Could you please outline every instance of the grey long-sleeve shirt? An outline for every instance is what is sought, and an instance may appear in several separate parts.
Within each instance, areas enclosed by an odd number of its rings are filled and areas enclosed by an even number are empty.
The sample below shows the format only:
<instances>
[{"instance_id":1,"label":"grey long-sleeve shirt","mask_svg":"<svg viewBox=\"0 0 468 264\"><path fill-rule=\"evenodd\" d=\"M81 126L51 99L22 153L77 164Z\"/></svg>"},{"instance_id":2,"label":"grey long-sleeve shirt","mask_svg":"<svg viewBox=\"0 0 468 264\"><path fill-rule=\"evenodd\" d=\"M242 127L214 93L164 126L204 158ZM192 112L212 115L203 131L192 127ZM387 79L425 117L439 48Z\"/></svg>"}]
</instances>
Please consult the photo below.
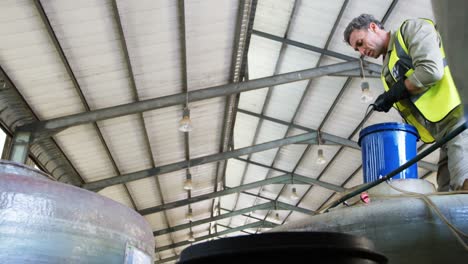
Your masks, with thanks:
<instances>
[{"instance_id":1,"label":"grey long-sleeve shirt","mask_svg":"<svg viewBox=\"0 0 468 264\"><path fill-rule=\"evenodd\" d=\"M439 50L440 40L439 36L433 25L422 19L410 19L402 27L402 33L403 39L406 45L414 67L414 72L408 79L416 86L426 89L442 78L444 73L443 57ZM396 32L391 32L391 36L388 47L387 54L384 58L383 62L384 66L384 74L388 83L394 83L388 71L387 65L390 56L389 55L393 49L393 45L396 40Z\"/></svg>"},{"instance_id":2,"label":"grey long-sleeve shirt","mask_svg":"<svg viewBox=\"0 0 468 264\"><path fill-rule=\"evenodd\" d=\"M440 42L440 36L432 24L425 20L421 19L410 19L402 26L401 30L403 39L408 49L409 56L411 57L414 68L414 73L408 78L410 82L424 90L429 88L443 77L444 71L444 64L442 55L439 48ZM409 106L413 114L431 133L437 139L439 139L452 129L456 124L461 122L460 119L462 115L460 107L452 112L449 116L442 121L436 124L426 121L413 106ZM391 76L387 66L389 58L394 45L393 45L396 40L396 32L392 32L388 46L387 54L383 60L383 73L390 88L395 82Z\"/></svg>"}]
</instances>

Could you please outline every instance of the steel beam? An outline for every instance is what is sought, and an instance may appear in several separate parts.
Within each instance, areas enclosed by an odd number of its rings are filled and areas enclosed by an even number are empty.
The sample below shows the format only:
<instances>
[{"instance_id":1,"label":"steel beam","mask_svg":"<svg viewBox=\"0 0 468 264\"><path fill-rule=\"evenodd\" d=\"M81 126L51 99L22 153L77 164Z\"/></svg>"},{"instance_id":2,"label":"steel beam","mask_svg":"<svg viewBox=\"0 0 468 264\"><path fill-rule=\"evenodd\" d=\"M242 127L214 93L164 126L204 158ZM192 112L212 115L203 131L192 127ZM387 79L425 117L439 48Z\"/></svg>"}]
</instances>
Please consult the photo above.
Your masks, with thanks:
<instances>
[{"instance_id":1,"label":"steel beam","mask_svg":"<svg viewBox=\"0 0 468 264\"><path fill-rule=\"evenodd\" d=\"M91 110L89 105L83 93L81 88L68 60L62 47L54 31L40 0L35 0L34 2L37 10L48 32L49 36L52 41L63 64L66 70L69 75L75 89L86 111L88 112ZM92 125L95 129L99 139L115 171L120 175L120 171L116 163L104 138L100 128L98 127L97 123L93 122ZM134 209L137 208L135 203L125 183L123 186L131 202ZM33 136L32 141L36 140L35 139L33 134Z\"/></svg>"},{"instance_id":2,"label":"steel beam","mask_svg":"<svg viewBox=\"0 0 468 264\"><path fill-rule=\"evenodd\" d=\"M241 156L252 153L262 151L300 142L313 139L316 135L316 133L307 133L268 142L227 152L205 156L203 157L192 159L190 162L190 166L192 167L204 164ZM114 185L115 185L148 177L154 176L187 168L189 164L187 160L175 163L136 172L113 177L85 184L82 187L89 190L97 190Z\"/></svg>"},{"instance_id":3,"label":"steel beam","mask_svg":"<svg viewBox=\"0 0 468 264\"><path fill-rule=\"evenodd\" d=\"M332 144L332 145L336 144L341 145L360 150L360 148L356 142L348 139L330 134L321 132L321 137L322 141L321 144ZM267 120L273 122L287 126L289 126L309 132L316 132L318 131L307 127L288 122L261 114L256 113L246 110L242 109L238 109L238 112L257 117L261 119ZM313 139L308 141L300 142L307 144L319 144L316 138Z\"/></svg>"},{"instance_id":4,"label":"steel beam","mask_svg":"<svg viewBox=\"0 0 468 264\"><path fill-rule=\"evenodd\" d=\"M234 211L220 215L211 217L205 219L194 221L190 223L183 224L169 228L153 231L153 236L158 236L173 232L179 231L185 229L195 226L204 224L240 215L254 211L259 210L265 210L270 209L274 207L274 201L265 203Z\"/></svg>"},{"instance_id":5,"label":"steel beam","mask_svg":"<svg viewBox=\"0 0 468 264\"><path fill-rule=\"evenodd\" d=\"M299 212L310 216L316 214L316 212L297 206L286 203L275 201L275 203L279 208L280 209ZM277 210L278 210L278 208L274 209Z\"/></svg>"},{"instance_id":6,"label":"steel beam","mask_svg":"<svg viewBox=\"0 0 468 264\"><path fill-rule=\"evenodd\" d=\"M54 133L58 132L69 127L122 116L182 104L186 102L186 93L172 95L151 99L105 108L90 111L33 123L25 125L20 129L40 134L42 136L50 136ZM238 83L231 83L189 92L188 97L189 102L197 101L221 96L225 96L267 87L309 79L359 68L359 60L352 61L292 72L247 81Z\"/></svg>"},{"instance_id":7,"label":"steel beam","mask_svg":"<svg viewBox=\"0 0 468 264\"><path fill-rule=\"evenodd\" d=\"M112 5L114 18L120 37L120 42L127 68L129 78L132 97L133 101L138 103L139 99L135 78L135 76L131 62L127 44L122 24L120 17L120 13L117 2L116 0L112 0ZM145 121L143 115L143 113L139 113L138 116L140 122L141 122L143 137L147 147L147 154L153 168L155 165L154 156L151 147L147 129ZM157 194L163 205L165 203L163 195L161 190L161 186L158 178L154 177L157 190L158 190ZM126 184L122 184L133 205L135 209L137 208L136 204L135 204ZM168 217L166 213L164 213L164 219L168 228L171 228L170 223ZM170 236L171 242L174 243L174 240L172 236Z\"/></svg>"},{"instance_id":8,"label":"steel beam","mask_svg":"<svg viewBox=\"0 0 468 264\"><path fill-rule=\"evenodd\" d=\"M332 57L340 59L347 61L351 61L358 60L357 58L340 53L321 48L307 44L295 41L290 39L284 38L279 37L268 33L256 30L253 30L253 34L258 36L286 44L304 49L323 54ZM363 65L365 69L367 69L370 73L374 72L380 74L381 70L381 65L380 65L366 61L363 61Z\"/></svg>"},{"instance_id":9,"label":"steel beam","mask_svg":"<svg viewBox=\"0 0 468 264\"><path fill-rule=\"evenodd\" d=\"M321 144L326 145L331 145L336 144L348 147L359 150L361 149L358 144L358 143L352 140L338 136L322 132L320 132L322 141ZM238 112L253 116L273 122L285 125L291 125L288 122L278 119L270 117L265 115L259 114L246 110L242 109L238 109ZM419 161L418 164L419 167L432 171L438 171L438 165L436 164L424 161ZM299 125L293 123L291 126L295 128L303 130L309 132L316 132L316 130L306 127ZM313 139L308 141L304 141L296 144L318 144L317 137Z\"/></svg>"},{"instance_id":10,"label":"steel beam","mask_svg":"<svg viewBox=\"0 0 468 264\"><path fill-rule=\"evenodd\" d=\"M156 264L157 264L169 262L178 260L180 256L176 255L174 255L174 256L163 259L157 260L153 263Z\"/></svg>"},{"instance_id":11,"label":"steel beam","mask_svg":"<svg viewBox=\"0 0 468 264\"><path fill-rule=\"evenodd\" d=\"M395 6L398 2L398 0L393 0L389 8L388 8L386 13L381 21L382 24L386 24L385 23ZM370 113L366 114L366 115L359 124L353 132L349 138L352 138L355 134L370 117L371 113L372 115L372 110ZM362 165L361 165L343 182L342 186L343 186L354 177L357 173L362 167ZM331 194L327 199L319 208L319 209L323 207L334 195L335 194ZM342 149L340 148L333 158L333 159L338 156ZM307 192L310 191L309 189Z\"/></svg>"},{"instance_id":12,"label":"steel beam","mask_svg":"<svg viewBox=\"0 0 468 264\"><path fill-rule=\"evenodd\" d=\"M317 185L330 190L337 192L344 192L348 189L346 189L340 186L322 181L304 176L295 173L291 173L287 171L277 168L249 160L237 157L236 159L247 163L265 168L271 169L280 172L287 173L291 175L291 179L290 184L304 184L304 183L308 184Z\"/></svg>"},{"instance_id":13,"label":"steel beam","mask_svg":"<svg viewBox=\"0 0 468 264\"><path fill-rule=\"evenodd\" d=\"M9 138L13 137L15 132L19 132L18 125L35 122L39 119L34 113L31 108L21 95L16 86L11 80L0 64L0 122ZM29 150L31 158L35 160L37 165L44 171L50 173L54 171L53 176L61 182L72 184L79 187L83 180L73 165L64 154L62 150L57 144L53 138L49 138L37 144L33 144ZM2 155L5 160L11 155L12 142L10 142L10 147ZM49 167L44 164L51 160ZM54 170L59 167L61 169Z\"/></svg>"},{"instance_id":14,"label":"steel beam","mask_svg":"<svg viewBox=\"0 0 468 264\"><path fill-rule=\"evenodd\" d=\"M262 196L258 194L254 194L244 191L241 193L263 199L268 200L274 203L275 207L270 209L273 210L282 210L295 211L303 213L309 215L316 215L317 213L318 212L314 211L303 208L293 205L277 201L277 197L275 200ZM262 220L266 220L266 218Z\"/></svg>"},{"instance_id":15,"label":"steel beam","mask_svg":"<svg viewBox=\"0 0 468 264\"><path fill-rule=\"evenodd\" d=\"M255 188L270 184L287 184L291 182L292 176L288 174L276 177L270 178L263 180L220 191L206 194L190 198L148 208L140 210L139 213L142 215L146 215L163 211L187 205L194 203L228 195ZM299 211L308 214L315 214L315 212L308 210L302 208L296 207L295 211ZM275 208L285 208L289 206L284 203L277 201L275 204Z\"/></svg>"},{"instance_id":16,"label":"steel beam","mask_svg":"<svg viewBox=\"0 0 468 264\"><path fill-rule=\"evenodd\" d=\"M219 224L218 222L217 226L220 227L227 229L231 229L231 227L227 225ZM253 233L248 231L242 230L240 230L240 232L245 234L250 235L255 234ZM275 224L275 225L277 224L273 223L271 224Z\"/></svg>"},{"instance_id":17,"label":"steel beam","mask_svg":"<svg viewBox=\"0 0 468 264\"><path fill-rule=\"evenodd\" d=\"M231 62L232 63L231 70L230 79L234 84L244 80L248 74L248 69L247 65L250 42L256 11L258 0L239 0L235 37ZM233 131L236 118L236 111L239 101L239 94L235 94L226 97L225 110L224 114L222 131L221 133L220 152L227 152L232 145ZM227 161L221 161L217 163L215 175L216 175L215 179L214 192L218 191L220 182L222 186L226 185L226 178ZM211 217L214 217L215 200L213 200L211 207Z\"/></svg>"},{"instance_id":18,"label":"steel beam","mask_svg":"<svg viewBox=\"0 0 468 264\"><path fill-rule=\"evenodd\" d=\"M305 184L316 185L320 186L327 189L337 192L345 192L347 189L337 185L329 183L319 180L312 178L307 177L300 175L294 173L292 177L293 179L293 184L300 184L301 182Z\"/></svg>"},{"instance_id":19,"label":"steel beam","mask_svg":"<svg viewBox=\"0 0 468 264\"><path fill-rule=\"evenodd\" d=\"M195 238L195 242L202 241L208 239L217 237L225 235L246 229L253 228L261 227L270 228L277 226L278 225L267 222L259 221L253 223L233 228L221 231L213 234ZM188 245L194 242L187 241L184 241L173 244L156 248L155 253L160 252L166 250L183 246Z\"/></svg>"},{"instance_id":20,"label":"steel beam","mask_svg":"<svg viewBox=\"0 0 468 264\"><path fill-rule=\"evenodd\" d=\"M330 74L330 76L343 77L348 77L361 78L362 74L360 69L355 69L357 70L353 70L339 73L334 74ZM380 73L373 71L369 71L371 72L366 73L365 77L368 78L376 78L380 79L381 78Z\"/></svg>"},{"instance_id":21,"label":"steel beam","mask_svg":"<svg viewBox=\"0 0 468 264\"><path fill-rule=\"evenodd\" d=\"M270 184L277 183L287 183L291 177L288 173L284 175L268 179L247 184L232 188L227 189L220 191L206 194L198 196L161 205L144 209L139 211L140 214L145 215L151 214L178 207L187 205L189 204L220 197L246 190L259 187Z\"/></svg>"},{"instance_id":22,"label":"steel beam","mask_svg":"<svg viewBox=\"0 0 468 264\"><path fill-rule=\"evenodd\" d=\"M279 52L278 57L275 64L273 75L280 74L280 69L284 59L287 47L287 43L282 43ZM293 19L296 12L299 0L294 0L293 6L291 11L289 17L283 37L286 39L290 30ZM263 101L262 105L261 114L264 114L269 105L272 95L276 87L272 86L267 88L267 93ZM254 133L254 136L252 140L252 144L257 144L260 133L261 129L263 125L263 119L260 119L256 126ZM248 166L245 166L241 175L240 184L244 184L248 169ZM239 193L235 199L233 210L236 210L239 200ZM280 149L276 150L274 161L280 150ZM249 161L252 157L251 153L247 158ZM268 178L270 174L266 173L266 178ZM231 223L232 219L228 222L228 226ZM284 137L288 136L286 133ZM257 202L255 200L254 204Z\"/></svg>"},{"instance_id":23,"label":"steel beam","mask_svg":"<svg viewBox=\"0 0 468 264\"><path fill-rule=\"evenodd\" d=\"M393 0L386 12L384 16L381 21L382 26L384 24L385 24L388 19L388 18L393 11L395 7L398 2L398 0Z\"/></svg>"}]
</instances>

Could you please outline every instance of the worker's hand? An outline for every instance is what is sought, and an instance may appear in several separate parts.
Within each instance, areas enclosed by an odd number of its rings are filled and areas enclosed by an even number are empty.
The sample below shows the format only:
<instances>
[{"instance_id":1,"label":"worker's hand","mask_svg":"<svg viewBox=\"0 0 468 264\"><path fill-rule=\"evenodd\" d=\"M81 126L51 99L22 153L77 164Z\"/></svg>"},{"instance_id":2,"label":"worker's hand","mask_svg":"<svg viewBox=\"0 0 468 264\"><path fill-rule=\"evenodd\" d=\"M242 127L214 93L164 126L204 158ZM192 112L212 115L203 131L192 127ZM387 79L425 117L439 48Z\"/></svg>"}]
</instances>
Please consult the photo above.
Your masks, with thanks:
<instances>
[{"instance_id":1,"label":"worker's hand","mask_svg":"<svg viewBox=\"0 0 468 264\"><path fill-rule=\"evenodd\" d=\"M378 96L376 100L373 105L374 105L374 110L381 112L388 112L391 108L393 104L401 100L409 97L410 95L404 83L405 79L404 77L397 82L387 91Z\"/></svg>"},{"instance_id":2,"label":"worker's hand","mask_svg":"<svg viewBox=\"0 0 468 264\"><path fill-rule=\"evenodd\" d=\"M388 92L385 92L378 96L373 105L374 105L374 110L375 110L379 112L388 112L391 108L393 104L393 102L389 99Z\"/></svg>"}]
</instances>

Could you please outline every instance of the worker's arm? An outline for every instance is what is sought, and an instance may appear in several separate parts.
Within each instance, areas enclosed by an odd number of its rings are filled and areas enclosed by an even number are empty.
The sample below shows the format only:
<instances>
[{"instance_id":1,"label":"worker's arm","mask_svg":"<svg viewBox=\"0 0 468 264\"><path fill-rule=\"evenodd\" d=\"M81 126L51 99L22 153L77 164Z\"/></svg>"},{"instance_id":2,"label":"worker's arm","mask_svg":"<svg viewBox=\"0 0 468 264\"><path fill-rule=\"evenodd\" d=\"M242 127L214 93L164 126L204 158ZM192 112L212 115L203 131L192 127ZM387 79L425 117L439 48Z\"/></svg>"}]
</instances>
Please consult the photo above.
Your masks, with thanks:
<instances>
[{"instance_id":1,"label":"worker's arm","mask_svg":"<svg viewBox=\"0 0 468 264\"><path fill-rule=\"evenodd\" d=\"M443 58L439 48L440 39L438 34L433 25L427 21L420 19L413 19L406 22L401 28L401 32L409 54L412 59L414 73L407 78L403 78L397 81L390 89L379 96L374 103L374 109L378 111L388 112L394 103L411 96L415 94L421 93L428 89L443 77L444 69Z\"/></svg>"},{"instance_id":2,"label":"worker's arm","mask_svg":"<svg viewBox=\"0 0 468 264\"><path fill-rule=\"evenodd\" d=\"M403 39L406 45L414 67L414 73L405 80L405 85L408 91L412 94L420 93L424 91L443 77L444 71L444 67L443 58L439 48L440 40L439 34L431 23L421 19L413 19L407 21L401 28Z\"/></svg>"}]
</instances>

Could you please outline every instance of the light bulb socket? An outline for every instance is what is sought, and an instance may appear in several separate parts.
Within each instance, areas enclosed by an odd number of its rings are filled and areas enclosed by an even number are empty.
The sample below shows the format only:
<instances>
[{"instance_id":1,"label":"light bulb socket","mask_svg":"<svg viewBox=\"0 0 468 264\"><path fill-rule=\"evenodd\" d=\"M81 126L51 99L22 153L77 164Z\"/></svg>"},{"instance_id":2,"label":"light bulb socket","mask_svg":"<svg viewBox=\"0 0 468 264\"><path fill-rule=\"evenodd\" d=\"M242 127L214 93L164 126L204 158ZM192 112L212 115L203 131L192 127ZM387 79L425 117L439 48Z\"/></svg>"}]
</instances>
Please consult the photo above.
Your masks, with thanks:
<instances>
[{"instance_id":1,"label":"light bulb socket","mask_svg":"<svg viewBox=\"0 0 468 264\"><path fill-rule=\"evenodd\" d=\"M279 214L280 213L275 213L274 220L276 221L280 221Z\"/></svg>"},{"instance_id":2,"label":"light bulb socket","mask_svg":"<svg viewBox=\"0 0 468 264\"><path fill-rule=\"evenodd\" d=\"M363 103L368 103L372 101L373 99L373 98L369 85L370 84L366 81L362 82L361 83L361 94L360 101Z\"/></svg>"},{"instance_id":3,"label":"light bulb socket","mask_svg":"<svg viewBox=\"0 0 468 264\"><path fill-rule=\"evenodd\" d=\"M179 131L184 132L188 132L192 131L192 126L190 116L190 110L187 106L183 111L183 116L179 123Z\"/></svg>"},{"instance_id":4,"label":"light bulb socket","mask_svg":"<svg viewBox=\"0 0 468 264\"><path fill-rule=\"evenodd\" d=\"M299 199L299 197L297 193L297 191L295 187L294 188L293 186L292 191L290 198L293 200L295 200Z\"/></svg>"},{"instance_id":5,"label":"light bulb socket","mask_svg":"<svg viewBox=\"0 0 468 264\"><path fill-rule=\"evenodd\" d=\"M323 151L322 149L318 149L317 158L317 159L316 163L320 165L326 163L326 160L324 156Z\"/></svg>"},{"instance_id":6,"label":"light bulb socket","mask_svg":"<svg viewBox=\"0 0 468 264\"><path fill-rule=\"evenodd\" d=\"M187 117L190 118L190 109L187 107L186 106L183 110L183 117Z\"/></svg>"},{"instance_id":7,"label":"light bulb socket","mask_svg":"<svg viewBox=\"0 0 468 264\"><path fill-rule=\"evenodd\" d=\"M361 86L361 90L369 90L370 88L370 86L368 82L366 81L362 81L360 85Z\"/></svg>"},{"instance_id":8,"label":"light bulb socket","mask_svg":"<svg viewBox=\"0 0 468 264\"><path fill-rule=\"evenodd\" d=\"M193 185L191 177L187 177L184 182L184 184L183 189L186 190L191 190L193 189Z\"/></svg>"},{"instance_id":9,"label":"light bulb socket","mask_svg":"<svg viewBox=\"0 0 468 264\"><path fill-rule=\"evenodd\" d=\"M189 208L188 213L186 215L186 219L190 221L194 220L193 219L193 213L191 208Z\"/></svg>"},{"instance_id":10,"label":"light bulb socket","mask_svg":"<svg viewBox=\"0 0 468 264\"><path fill-rule=\"evenodd\" d=\"M194 242L195 240L195 238L192 231L191 233L190 231L188 241L190 242Z\"/></svg>"}]
</instances>

